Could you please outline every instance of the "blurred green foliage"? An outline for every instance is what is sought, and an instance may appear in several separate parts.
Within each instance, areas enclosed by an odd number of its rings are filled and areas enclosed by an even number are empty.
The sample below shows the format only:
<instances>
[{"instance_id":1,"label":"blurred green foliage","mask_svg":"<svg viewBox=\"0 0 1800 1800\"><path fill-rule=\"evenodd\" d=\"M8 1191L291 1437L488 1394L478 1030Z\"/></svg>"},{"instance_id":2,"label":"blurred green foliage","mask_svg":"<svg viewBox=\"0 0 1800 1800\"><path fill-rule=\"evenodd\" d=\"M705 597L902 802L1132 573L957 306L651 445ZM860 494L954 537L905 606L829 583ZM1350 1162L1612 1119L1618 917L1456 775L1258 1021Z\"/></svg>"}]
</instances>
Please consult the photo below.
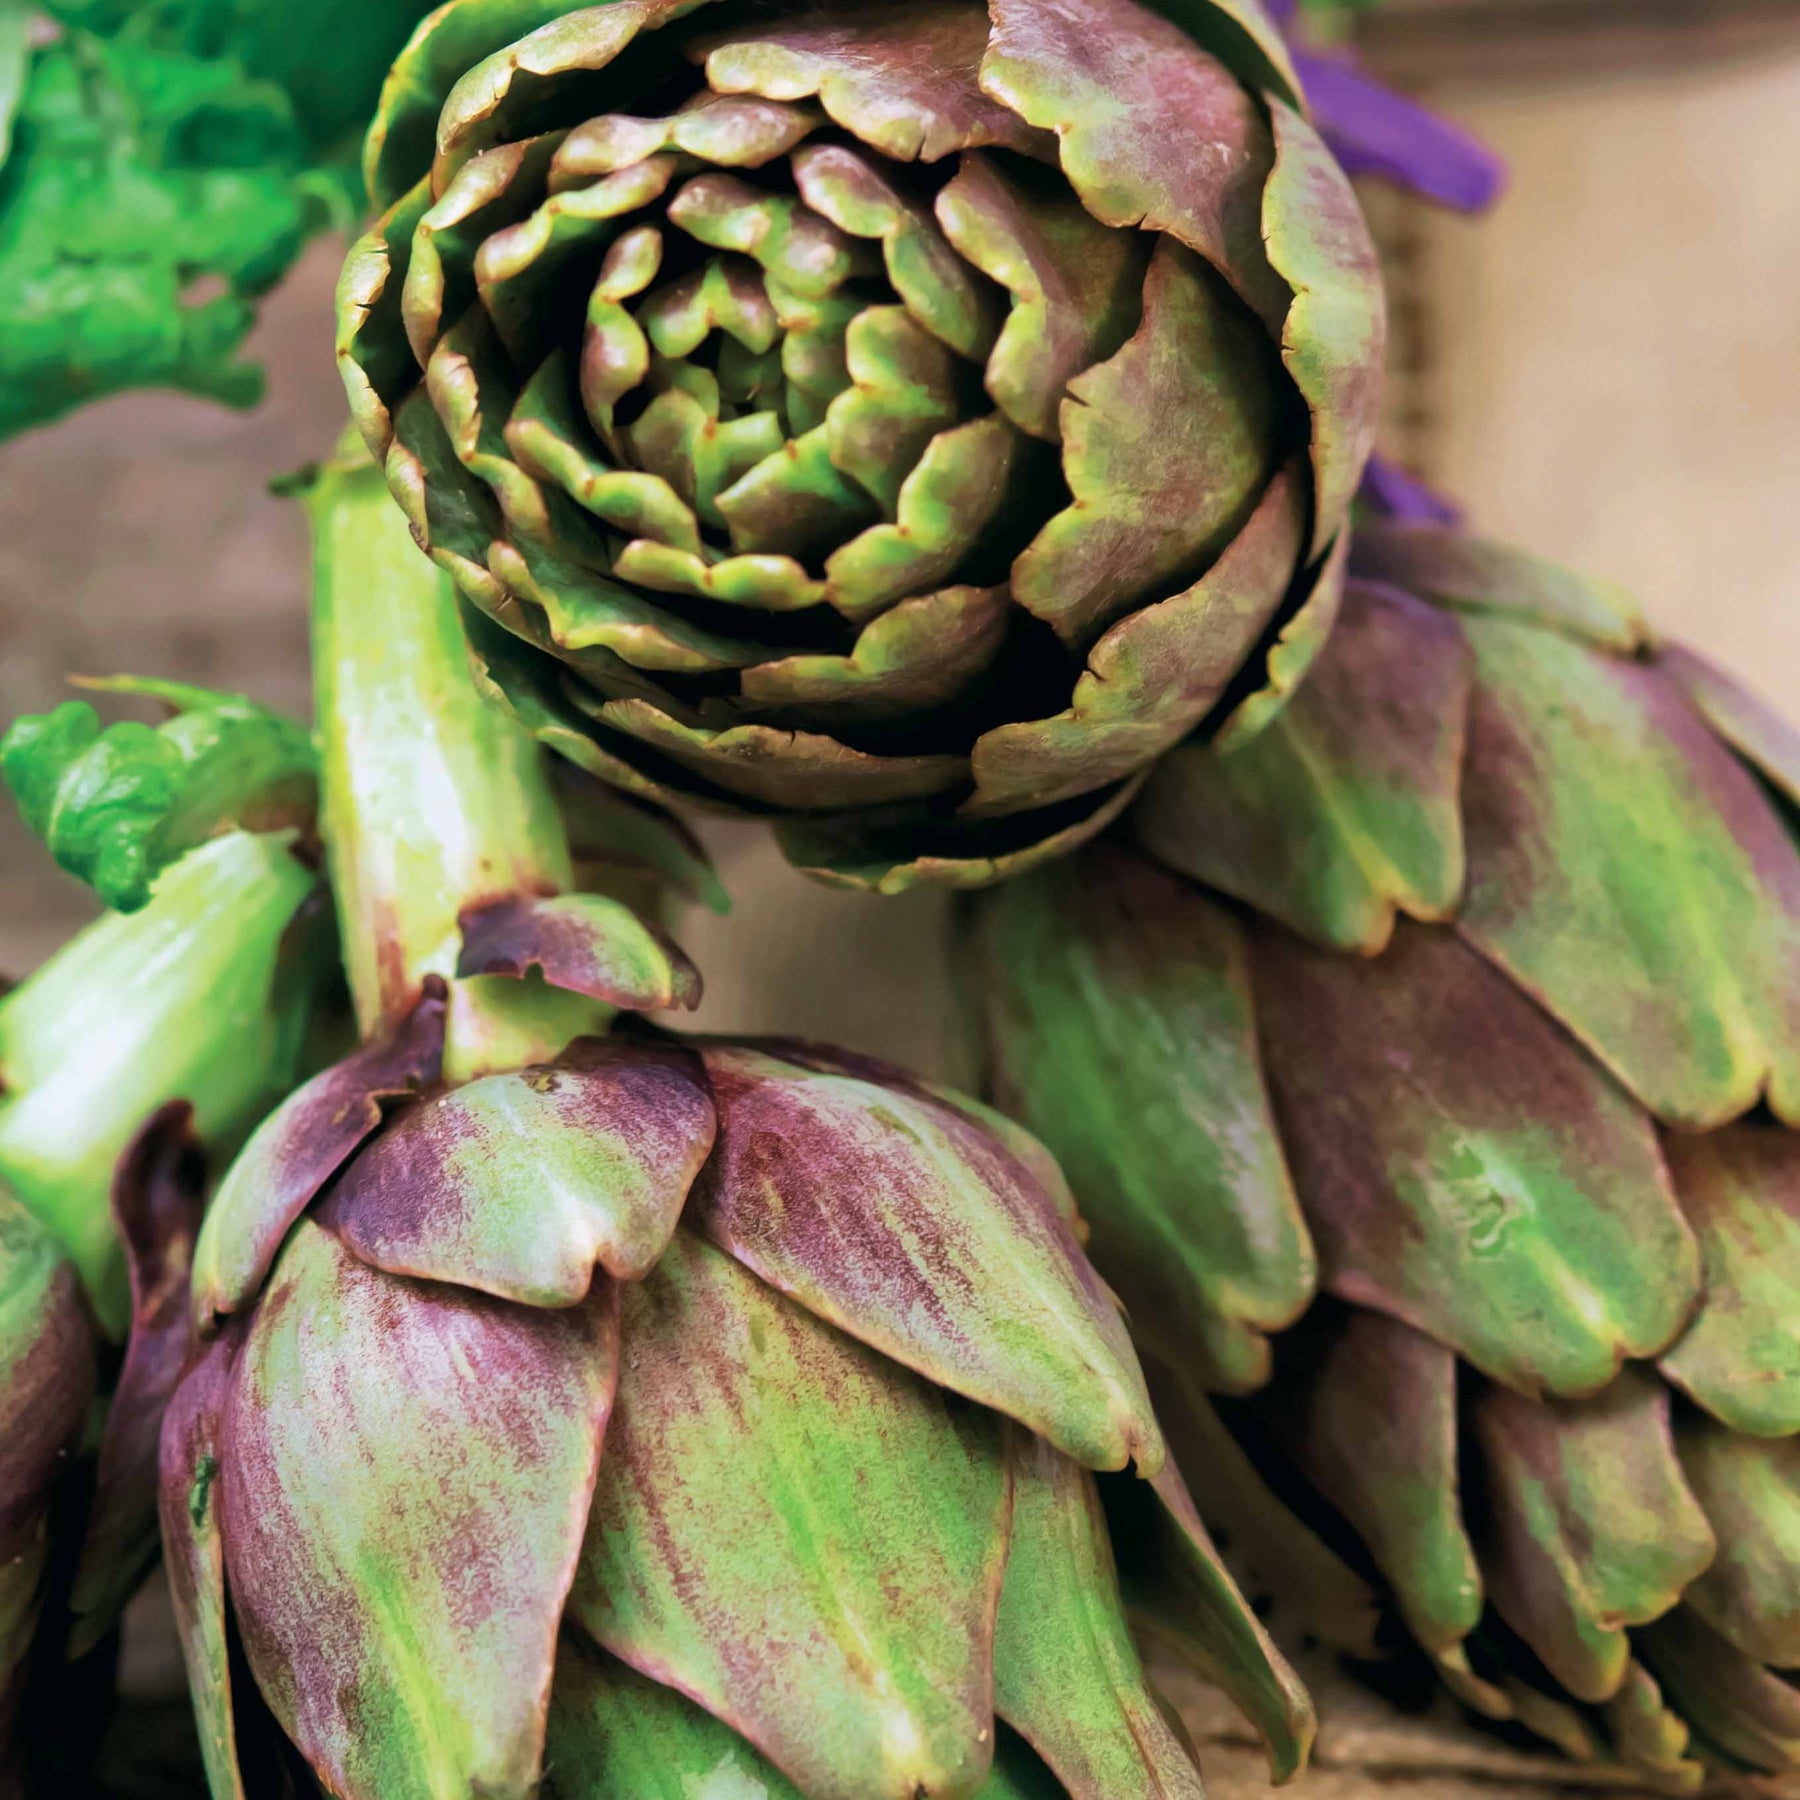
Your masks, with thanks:
<instances>
[{"instance_id":1,"label":"blurred green foliage","mask_svg":"<svg viewBox=\"0 0 1800 1800\"><path fill-rule=\"evenodd\" d=\"M87 400L132 387L166 386L245 406L261 395L262 373L239 355L259 298L281 278L312 233L352 223L362 209L354 155L387 66L429 4L424 0L49 0L40 6L0 0L0 387L0 437L49 421Z\"/></svg>"}]
</instances>

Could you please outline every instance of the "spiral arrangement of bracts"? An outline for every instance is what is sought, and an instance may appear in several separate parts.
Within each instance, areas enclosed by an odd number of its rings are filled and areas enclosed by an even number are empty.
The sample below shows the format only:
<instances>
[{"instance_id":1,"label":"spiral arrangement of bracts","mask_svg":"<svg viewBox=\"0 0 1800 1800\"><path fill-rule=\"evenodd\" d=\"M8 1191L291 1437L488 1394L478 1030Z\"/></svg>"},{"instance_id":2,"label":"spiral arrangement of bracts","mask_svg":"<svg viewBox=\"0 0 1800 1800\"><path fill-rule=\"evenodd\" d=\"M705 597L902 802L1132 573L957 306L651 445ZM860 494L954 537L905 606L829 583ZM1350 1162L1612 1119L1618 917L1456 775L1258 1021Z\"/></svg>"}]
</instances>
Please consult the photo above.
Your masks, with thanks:
<instances>
[{"instance_id":1,"label":"spiral arrangement of bracts","mask_svg":"<svg viewBox=\"0 0 1800 1800\"><path fill-rule=\"evenodd\" d=\"M1711 1766L1783 1774L1800 1763L1800 1025L1800 740L1716 671L1652 637L1624 596L1522 555L1435 529L1372 526L1359 534L1344 614L1308 682L1279 721L1235 753L1183 746L1153 776L1120 841L979 899L967 938L995 1096L1058 1152L1092 1222L1095 1261L1130 1306L1183 1470L1252 1567L1326 1638L1363 1657L1383 1648L1382 1614L1399 1619L1460 1699L1488 1718L1520 1721L1582 1760L1614 1759L1681 1791Z\"/></svg>"},{"instance_id":2,"label":"spiral arrangement of bracts","mask_svg":"<svg viewBox=\"0 0 1800 1800\"><path fill-rule=\"evenodd\" d=\"M1380 278L1354 196L1305 115L1280 36L1255 0L1204 0L1160 10L1135 0L937 0L919 6L624 0L587 8L455 0L425 22L393 72L369 145L370 188L387 211L349 259L341 292L341 361L356 416L419 538L478 610L478 655L491 692L556 749L637 793L777 817L794 860L850 885L977 884L1081 841L1118 813L1149 761L1203 723L1245 730L1296 682L1339 597L1341 530L1370 447L1384 336Z\"/></svg>"}]
</instances>

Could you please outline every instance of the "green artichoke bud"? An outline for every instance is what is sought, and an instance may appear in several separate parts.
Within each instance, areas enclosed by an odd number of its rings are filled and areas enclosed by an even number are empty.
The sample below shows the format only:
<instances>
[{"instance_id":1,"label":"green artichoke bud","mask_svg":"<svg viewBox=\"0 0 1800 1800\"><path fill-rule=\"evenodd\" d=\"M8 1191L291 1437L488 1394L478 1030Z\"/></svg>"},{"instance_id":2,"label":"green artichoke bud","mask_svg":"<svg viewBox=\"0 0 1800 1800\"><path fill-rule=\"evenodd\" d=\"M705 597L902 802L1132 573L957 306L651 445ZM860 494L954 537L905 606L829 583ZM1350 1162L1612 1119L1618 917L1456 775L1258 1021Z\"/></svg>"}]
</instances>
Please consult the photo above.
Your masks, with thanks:
<instances>
[{"instance_id":1,"label":"green artichoke bud","mask_svg":"<svg viewBox=\"0 0 1800 1800\"><path fill-rule=\"evenodd\" d=\"M82 1435L95 1377L95 1338L76 1272L52 1236L4 1187L0 1187L0 1445L0 1689L0 1791L12 1792L19 1777L16 1738L18 1710L48 1566L59 1478Z\"/></svg>"},{"instance_id":2,"label":"green artichoke bud","mask_svg":"<svg viewBox=\"0 0 1800 1800\"><path fill-rule=\"evenodd\" d=\"M472 603L483 686L543 741L631 792L776 819L792 859L828 880L892 891L920 881L977 886L1082 841L1120 811L1150 762L1206 721L1225 738L1253 733L1299 676L1342 592L1342 527L1371 444L1385 324L1376 262L1350 187L1307 119L1279 34L1256 0L965 0L796 7L658 0L575 7L552 0L452 0L423 23L395 65L366 148L369 184L383 215L349 258L340 291L340 359L355 415L420 541Z\"/></svg>"},{"instance_id":3,"label":"green artichoke bud","mask_svg":"<svg viewBox=\"0 0 1800 1800\"><path fill-rule=\"evenodd\" d=\"M1121 841L973 904L965 940L994 1096L1060 1155L1092 1219L1095 1261L1133 1309L1184 1472L1264 1580L1286 1585L1321 1633L1364 1655L1387 1607L1476 1713L1521 1722L1582 1759L1616 1761L1679 1791L1699 1783L1702 1764L1792 1776L1800 1756L1800 1335L1800 739L1716 670L1652 637L1622 595L1511 551L1431 528L1359 531L1343 616L1308 682L1280 719L1241 750L1183 746L1152 777Z\"/></svg>"}]
</instances>

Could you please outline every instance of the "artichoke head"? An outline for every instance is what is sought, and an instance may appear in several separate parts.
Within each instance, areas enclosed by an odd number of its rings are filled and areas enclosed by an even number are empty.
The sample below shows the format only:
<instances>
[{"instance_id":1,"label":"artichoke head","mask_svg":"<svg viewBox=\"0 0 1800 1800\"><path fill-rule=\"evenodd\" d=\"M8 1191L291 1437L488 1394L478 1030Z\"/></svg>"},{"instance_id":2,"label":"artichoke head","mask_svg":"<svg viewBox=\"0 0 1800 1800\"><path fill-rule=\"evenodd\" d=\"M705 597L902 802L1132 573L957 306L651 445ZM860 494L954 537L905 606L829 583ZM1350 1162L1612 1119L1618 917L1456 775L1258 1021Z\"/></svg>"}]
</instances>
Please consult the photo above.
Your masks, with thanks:
<instances>
[{"instance_id":1,"label":"artichoke head","mask_svg":"<svg viewBox=\"0 0 1800 1800\"><path fill-rule=\"evenodd\" d=\"M355 415L419 541L454 577L472 612L482 685L546 743L631 792L774 819L794 862L830 881L891 892L922 881L975 887L1073 846L1118 814L1152 760L1200 725L1247 736L1295 683L1340 596L1342 528L1371 446L1385 328L1377 262L1349 185L1308 119L1279 33L1255 0L961 0L798 7L654 0L587 6L456 0L431 14L395 65L367 145L366 172L381 216L347 261L340 292L340 360Z\"/></svg>"}]
</instances>

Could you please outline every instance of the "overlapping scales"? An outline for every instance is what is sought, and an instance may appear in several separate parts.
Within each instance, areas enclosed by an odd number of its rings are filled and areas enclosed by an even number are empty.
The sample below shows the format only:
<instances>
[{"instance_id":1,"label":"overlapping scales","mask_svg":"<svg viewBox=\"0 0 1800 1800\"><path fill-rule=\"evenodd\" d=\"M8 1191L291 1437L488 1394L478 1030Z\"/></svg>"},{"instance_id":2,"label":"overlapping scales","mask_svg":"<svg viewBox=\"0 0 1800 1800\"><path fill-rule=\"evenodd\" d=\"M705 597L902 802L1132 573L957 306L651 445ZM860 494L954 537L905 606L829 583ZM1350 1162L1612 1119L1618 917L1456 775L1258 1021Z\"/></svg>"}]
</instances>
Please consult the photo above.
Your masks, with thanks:
<instances>
[{"instance_id":1,"label":"overlapping scales","mask_svg":"<svg viewBox=\"0 0 1800 1800\"><path fill-rule=\"evenodd\" d=\"M1295 682L1341 592L1340 532L1370 447L1384 330L1376 262L1349 186L1305 118L1279 36L1255 0L1031 0L844 1L821 7L640 0L593 6L454 0L427 19L394 69L367 151L381 219L349 257L341 290L340 359L357 419L420 539L486 621L475 633L484 685L557 750L635 792L776 818L793 860L829 881L892 890L923 881L975 886L1066 849L1114 818L1151 760L1209 718L1247 732Z\"/></svg>"},{"instance_id":2,"label":"overlapping scales","mask_svg":"<svg viewBox=\"0 0 1800 1800\"><path fill-rule=\"evenodd\" d=\"M1656 640L1622 594L1515 552L1431 527L1373 526L1358 534L1342 613L1326 650L1284 714L1241 749L1183 745L1153 773L1121 839L971 904L967 944L995 1097L1060 1155L1091 1224L1094 1259L1147 1329L1152 1387L1195 1493L1255 1567L1333 1642L1370 1655L1377 1605L1393 1610L1460 1699L1489 1718L1520 1722L1581 1759L1618 1761L1677 1791L1698 1785L1704 1765L1786 1774L1800 1759L1800 1142L1800 852L1793 833L1794 735L1721 673Z\"/></svg>"},{"instance_id":3,"label":"overlapping scales","mask_svg":"<svg viewBox=\"0 0 1800 1800\"><path fill-rule=\"evenodd\" d=\"M446 1083L444 986L434 978L398 1029L297 1092L254 1138L213 1204L194 1259L192 1311L200 1336L162 1426L161 1523L214 1795L261 1792L261 1756L285 1739L321 1790L343 1795L680 1796L701 1779L795 1800L1087 1800L1203 1794L1190 1751L1160 1712L1128 1633L1101 1487L1142 1488L1159 1528L1133 1540L1129 1577L1159 1595L1164 1628L1238 1697L1284 1776L1305 1761L1311 1704L1225 1572L1172 1466L1118 1307L1085 1258L1067 1192L1040 1145L984 1108L867 1060L807 1045L630 1034L578 1039L551 1062ZM465 919L464 963L594 985L566 899ZM672 960L620 1000L649 1008L694 997Z\"/></svg>"}]
</instances>

